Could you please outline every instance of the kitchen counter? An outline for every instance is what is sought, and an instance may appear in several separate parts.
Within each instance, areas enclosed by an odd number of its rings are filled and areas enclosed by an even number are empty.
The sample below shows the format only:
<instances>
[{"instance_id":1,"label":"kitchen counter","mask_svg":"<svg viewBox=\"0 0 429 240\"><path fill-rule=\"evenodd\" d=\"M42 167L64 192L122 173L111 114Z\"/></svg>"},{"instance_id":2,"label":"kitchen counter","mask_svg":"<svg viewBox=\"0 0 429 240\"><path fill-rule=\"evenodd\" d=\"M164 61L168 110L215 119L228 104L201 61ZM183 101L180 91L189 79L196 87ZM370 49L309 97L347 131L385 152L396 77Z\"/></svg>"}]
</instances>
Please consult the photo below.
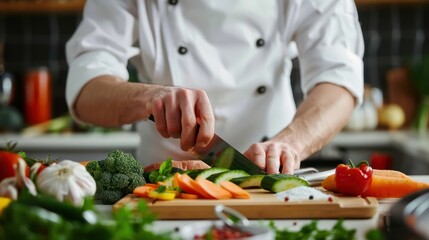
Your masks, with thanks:
<instances>
[{"instance_id":1,"label":"kitchen counter","mask_svg":"<svg viewBox=\"0 0 429 240\"><path fill-rule=\"evenodd\" d=\"M398 199L387 199L379 201L379 206L376 214L371 219L344 219L344 226L349 229L356 229L356 239L366 239L365 235L367 231L377 228L383 222L384 216L388 212L390 208ZM209 221L184 220L176 221L164 221L156 221L153 226L154 231L166 231L181 227L190 224L211 222ZM295 231L300 229L304 225L312 221L311 219L300 219L298 220L290 219L288 220L274 220L275 225L281 229L287 228L287 229ZM318 219L318 227L321 229L331 229L337 221L337 219ZM98 205L97 207L105 214L110 214L111 210L111 205ZM421 175L419 176L410 176L419 181L429 182L429 175ZM256 225L261 223L261 220L252 220L251 223ZM262 221L267 224L269 220Z\"/></svg>"}]
</instances>

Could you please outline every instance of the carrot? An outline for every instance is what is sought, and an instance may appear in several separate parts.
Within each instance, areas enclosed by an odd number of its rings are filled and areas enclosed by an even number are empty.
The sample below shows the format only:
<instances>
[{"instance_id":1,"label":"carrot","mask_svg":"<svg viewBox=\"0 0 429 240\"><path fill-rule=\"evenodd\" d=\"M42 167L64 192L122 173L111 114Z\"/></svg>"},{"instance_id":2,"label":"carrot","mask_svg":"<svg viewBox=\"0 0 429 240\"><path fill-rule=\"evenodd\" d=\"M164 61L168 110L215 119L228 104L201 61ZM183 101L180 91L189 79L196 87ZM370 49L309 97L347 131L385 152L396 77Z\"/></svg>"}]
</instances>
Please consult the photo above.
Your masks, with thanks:
<instances>
[{"instance_id":1,"label":"carrot","mask_svg":"<svg viewBox=\"0 0 429 240\"><path fill-rule=\"evenodd\" d=\"M165 185L165 183L161 181L160 181L156 183L158 186Z\"/></svg>"},{"instance_id":2,"label":"carrot","mask_svg":"<svg viewBox=\"0 0 429 240\"><path fill-rule=\"evenodd\" d=\"M138 187L133 190L133 194L138 197L149 197L149 193L154 190L155 190L155 188L151 188L153 187L143 185L143 186Z\"/></svg>"},{"instance_id":3,"label":"carrot","mask_svg":"<svg viewBox=\"0 0 429 240\"><path fill-rule=\"evenodd\" d=\"M372 177L372 182L368 189L363 195L368 197L387 198L400 198L408 194L424 189L429 188L429 183L425 183L416 181L408 176L400 172L391 170L381 170L382 172L377 171ZM336 185L335 175L331 175L322 182L322 187L329 191L337 192Z\"/></svg>"},{"instance_id":4,"label":"carrot","mask_svg":"<svg viewBox=\"0 0 429 240\"><path fill-rule=\"evenodd\" d=\"M248 199L250 198L250 194L248 192L237 185L230 181L224 181L220 183L220 186L226 190L231 193L234 198Z\"/></svg>"},{"instance_id":5,"label":"carrot","mask_svg":"<svg viewBox=\"0 0 429 240\"><path fill-rule=\"evenodd\" d=\"M195 180L194 180L186 174L175 173L174 178L178 185L184 192L196 195L202 198L211 198L210 195L209 195L203 191L199 185L195 183Z\"/></svg>"},{"instance_id":6,"label":"carrot","mask_svg":"<svg viewBox=\"0 0 429 240\"><path fill-rule=\"evenodd\" d=\"M202 177L197 177L195 181L203 190L213 198L216 199L228 199L232 197L232 194L228 191L224 189L220 186Z\"/></svg>"},{"instance_id":7,"label":"carrot","mask_svg":"<svg viewBox=\"0 0 429 240\"><path fill-rule=\"evenodd\" d=\"M335 174L333 174L325 178L322 182L322 187L328 191L337 192L336 183Z\"/></svg>"},{"instance_id":8,"label":"carrot","mask_svg":"<svg viewBox=\"0 0 429 240\"><path fill-rule=\"evenodd\" d=\"M159 185L158 184L150 183L146 183L142 186L146 186L151 187L155 189L159 187Z\"/></svg>"},{"instance_id":9,"label":"carrot","mask_svg":"<svg viewBox=\"0 0 429 240\"><path fill-rule=\"evenodd\" d=\"M90 162L92 161L82 161L78 163L82 164L81 165L85 166Z\"/></svg>"},{"instance_id":10,"label":"carrot","mask_svg":"<svg viewBox=\"0 0 429 240\"><path fill-rule=\"evenodd\" d=\"M179 197L185 199L198 199L199 197L199 196L195 194L185 193L180 193Z\"/></svg>"},{"instance_id":11,"label":"carrot","mask_svg":"<svg viewBox=\"0 0 429 240\"><path fill-rule=\"evenodd\" d=\"M405 174L399 171L393 170L385 170L373 169L373 176L380 176L398 178L409 179L413 179L412 178ZM328 176L322 183L322 187L329 191L337 192L336 191L336 185L335 174Z\"/></svg>"},{"instance_id":12,"label":"carrot","mask_svg":"<svg viewBox=\"0 0 429 240\"><path fill-rule=\"evenodd\" d=\"M394 177L401 178L412 179L409 176L399 171L393 170L387 170L373 169L373 175L389 177Z\"/></svg>"},{"instance_id":13,"label":"carrot","mask_svg":"<svg viewBox=\"0 0 429 240\"><path fill-rule=\"evenodd\" d=\"M408 179L404 178L400 178L380 176L375 175L377 176L373 176L371 184L367 191L362 194L362 196L368 196L380 198L400 198L417 191L429 188L429 183L419 182L411 178Z\"/></svg>"}]
</instances>

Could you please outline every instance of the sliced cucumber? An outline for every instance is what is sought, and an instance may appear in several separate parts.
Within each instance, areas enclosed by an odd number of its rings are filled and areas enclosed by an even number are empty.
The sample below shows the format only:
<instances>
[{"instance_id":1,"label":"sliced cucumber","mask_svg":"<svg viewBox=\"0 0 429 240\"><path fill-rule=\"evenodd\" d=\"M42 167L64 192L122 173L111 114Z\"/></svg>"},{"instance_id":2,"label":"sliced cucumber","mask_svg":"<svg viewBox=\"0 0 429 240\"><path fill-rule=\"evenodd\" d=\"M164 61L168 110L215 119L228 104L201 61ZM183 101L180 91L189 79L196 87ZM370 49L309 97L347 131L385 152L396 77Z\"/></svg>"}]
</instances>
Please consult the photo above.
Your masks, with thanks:
<instances>
[{"instance_id":1,"label":"sliced cucumber","mask_svg":"<svg viewBox=\"0 0 429 240\"><path fill-rule=\"evenodd\" d=\"M173 187L174 175L175 174L172 174L163 181L164 185L168 187Z\"/></svg>"},{"instance_id":2,"label":"sliced cucumber","mask_svg":"<svg viewBox=\"0 0 429 240\"><path fill-rule=\"evenodd\" d=\"M198 172L193 176L189 175L191 178L196 179L197 177L201 177L206 179L207 178L212 175L215 174L223 172L229 171L229 169L223 168L214 167L207 169L203 169L202 171Z\"/></svg>"},{"instance_id":3,"label":"sliced cucumber","mask_svg":"<svg viewBox=\"0 0 429 240\"><path fill-rule=\"evenodd\" d=\"M285 191L295 187L302 186L310 186L309 182L301 178L292 175L282 174L269 174L271 175L266 175L262 178L261 183L261 188L275 193Z\"/></svg>"},{"instance_id":4,"label":"sliced cucumber","mask_svg":"<svg viewBox=\"0 0 429 240\"><path fill-rule=\"evenodd\" d=\"M249 175L251 176L247 176L230 179L230 181L236 184L242 188L256 188L254 187L260 188L262 179L265 175Z\"/></svg>"},{"instance_id":5,"label":"sliced cucumber","mask_svg":"<svg viewBox=\"0 0 429 240\"><path fill-rule=\"evenodd\" d=\"M227 170L229 171L221 172L210 175L207 179L215 183L215 184L219 184L224 181L227 181L231 179L241 177L250 176L248 173L242 170Z\"/></svg>"}]
</instances>

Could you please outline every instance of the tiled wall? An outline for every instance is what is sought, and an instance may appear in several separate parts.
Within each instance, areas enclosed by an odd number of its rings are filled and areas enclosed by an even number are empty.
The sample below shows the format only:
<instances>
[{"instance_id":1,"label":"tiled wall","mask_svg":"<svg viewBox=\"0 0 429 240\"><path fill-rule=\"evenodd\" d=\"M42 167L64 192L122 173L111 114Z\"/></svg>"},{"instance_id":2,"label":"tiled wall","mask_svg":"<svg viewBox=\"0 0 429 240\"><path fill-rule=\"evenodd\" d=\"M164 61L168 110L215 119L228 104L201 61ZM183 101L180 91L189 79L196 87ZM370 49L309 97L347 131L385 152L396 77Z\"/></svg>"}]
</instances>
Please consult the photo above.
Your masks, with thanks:
<instances>
[{"instance_id":1,"label":"tiled wall","mask_svg":"<svg viewBox=\"0 0 429 240\"><path fill-rule=\"evenodd\" d=\"M68 67L65 58L64 44L71 36L78 25L81 18L80 14L73 13L61 14L48 13L35 15L23 14L13 14L0 16L0 37L4 32L5 40L5 60L6 70L12 72L15 78L16 86L14 101L14 105L22 111L23 107L23 83L25 74L28 70L36 67L45 66L50 70L52 78L52 104L54 117L67 113L67 109L65 101L65 81Z\"/></svg>"},{"instance_id":2,"label":"tiled wall","mask_svg":"<svg viewBox=\"0 0 429 240\"><path fill-rule=\"evenodd\" d=\"M61 14L48 13L39 15L19 14L13 14L0 16L0 36L6 37L5 61L7 69L15 74L17 84L17 92L14 104L22 110L22 100L19 93L22 89L22 81L23 75L27 69L37 66L46 66L50 69L53 79L53 104L54 116L58 116L67 112L64 97L64 91L67 67L65 60L64 45L77 26L80 20L80 14ZM358 6L366 47L364 59L365 65L365 82L384 89L384 75L388 69L406 64L412 58L418 58L425 54L429 54L429 4L422 5L399 5L365 6ZM298 103L302 97L299 87L299 63L295 61L295 65L292 76L296 96Z\"/></svg>"}]
</instances>

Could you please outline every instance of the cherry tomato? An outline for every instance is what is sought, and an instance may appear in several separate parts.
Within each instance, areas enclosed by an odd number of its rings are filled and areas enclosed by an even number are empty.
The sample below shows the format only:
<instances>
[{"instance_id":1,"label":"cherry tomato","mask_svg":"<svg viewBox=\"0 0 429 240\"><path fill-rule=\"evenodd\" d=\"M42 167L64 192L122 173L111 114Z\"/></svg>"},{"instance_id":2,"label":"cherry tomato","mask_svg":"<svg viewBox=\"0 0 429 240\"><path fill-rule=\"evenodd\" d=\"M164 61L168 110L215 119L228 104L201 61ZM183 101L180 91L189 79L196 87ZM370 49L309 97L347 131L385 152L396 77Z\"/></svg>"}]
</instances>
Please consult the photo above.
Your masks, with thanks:
<instances>
[{"instance_id":1,"label":"cherry tomato","mask_svg":"<svg viewBox=\"0 0 429 240\"><path fill-rule=\"evenodd\" d=\"M4 151L0 151L0 181L4 180L3 179L15 176L15 167L17 167L19 159L23 159L17 154L12 152ZM29 173L29 169L27 165L26 170L26 174L28 177Z\"/></svg>"}]
</instances>

